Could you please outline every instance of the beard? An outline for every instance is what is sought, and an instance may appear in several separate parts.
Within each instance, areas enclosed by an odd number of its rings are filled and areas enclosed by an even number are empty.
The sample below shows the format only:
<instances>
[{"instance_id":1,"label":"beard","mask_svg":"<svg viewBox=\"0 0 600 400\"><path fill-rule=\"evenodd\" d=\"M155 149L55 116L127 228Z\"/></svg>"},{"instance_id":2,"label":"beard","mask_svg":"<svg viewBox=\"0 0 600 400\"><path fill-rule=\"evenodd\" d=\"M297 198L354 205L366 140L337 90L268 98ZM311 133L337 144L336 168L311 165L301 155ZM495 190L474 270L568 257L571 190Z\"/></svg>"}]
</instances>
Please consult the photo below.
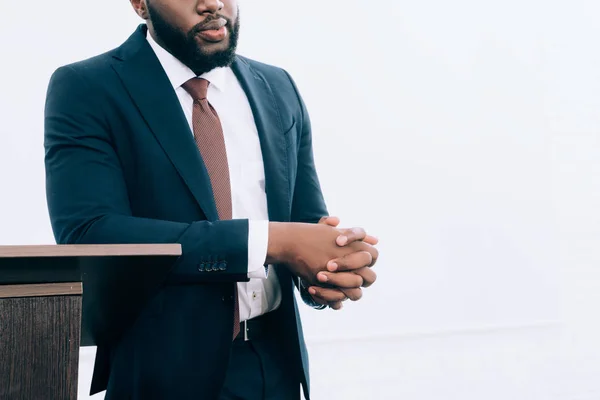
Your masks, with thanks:
<instances>
[{"instance_id":1,"label":"beard","mask_svg":"<svg viewBox=\"0 0 600 400\"><path fill-rule=\"evenodd\" d=\"M193 71L198 76L215 68L230 66L235 58L237 45L239 34L239 11L235 22L221 15L209 16L203 21L192 28L187 32L183 32L167 22L153 6L149 0L147 4L149 14L149 18L151 22L158 40L163 44L170 53ZM205 50L196 40L197 33L200 32L205 24L219 18L227 20L227 25L229 32L228 39L228 45L226 49L210 53Z\"/></svg>"}]
</instances>

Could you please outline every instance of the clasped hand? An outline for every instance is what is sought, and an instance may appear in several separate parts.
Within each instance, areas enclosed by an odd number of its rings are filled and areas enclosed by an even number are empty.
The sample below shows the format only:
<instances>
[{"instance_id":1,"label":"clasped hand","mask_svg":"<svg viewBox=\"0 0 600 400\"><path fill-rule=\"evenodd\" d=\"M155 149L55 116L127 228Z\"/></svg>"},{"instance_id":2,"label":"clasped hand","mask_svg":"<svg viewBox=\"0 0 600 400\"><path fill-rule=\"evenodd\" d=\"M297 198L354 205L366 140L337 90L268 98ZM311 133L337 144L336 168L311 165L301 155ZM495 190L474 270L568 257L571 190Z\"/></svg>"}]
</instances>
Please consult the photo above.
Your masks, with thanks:
<instances>
[{"instance_id":1,"label":"clasped hand","mask_svg":"<svg viewBox=\"0 0 600 400\"><path fill-rule=\"evenodd\" d=\"M371 268L376 262L379 254L374 246L378 243L378 239L369 235L361 228L354 228L350 229L338 229L339 235L335 240L341 255L330 260L323 269L316 273L315 280L308 280L308 291L315 302L328 306L333 309L338 310L342 308L343 302L347 300L356 301L362 297L362 289L370 286L376 281L377 275ZM325 217L318 223L336 228L340 222L337 217Z\"/></svg>"}]
</instances>

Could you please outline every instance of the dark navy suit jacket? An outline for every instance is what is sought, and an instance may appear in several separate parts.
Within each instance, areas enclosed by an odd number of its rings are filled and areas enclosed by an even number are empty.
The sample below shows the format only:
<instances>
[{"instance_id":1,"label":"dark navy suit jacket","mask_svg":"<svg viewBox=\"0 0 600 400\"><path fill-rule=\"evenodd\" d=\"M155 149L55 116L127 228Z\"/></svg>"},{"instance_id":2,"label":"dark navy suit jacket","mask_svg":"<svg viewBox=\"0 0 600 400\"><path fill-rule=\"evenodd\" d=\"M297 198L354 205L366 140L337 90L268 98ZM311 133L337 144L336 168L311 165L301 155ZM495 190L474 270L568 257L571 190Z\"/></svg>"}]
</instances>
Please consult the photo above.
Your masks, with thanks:
<instances>
[{"instance_id":1,"label":"dark navy suit jacket","mask_svg":"<svg viewBox=\"0 0 600 400\"><path fill-rule=\"evenodd\" d=\"M232 338L233 293L235 282L247 280L248 224L246 220L219 221L208 175L175 93L158 60L146 40L146 25L141 25L123 45L107 53L57 69L50 80L45 111L45 154L47 198L51 221L57 244L180 243L184 253L173 266L169 278L118 341L98 347L91 392L95 393L108 388L106 399L216 399L224 379ZM259 133L265 168L269 218L274 221L316 222L327 213L313 161L310 121L304 104L293 81L284 70L237 56L232 68L249 99ZM308 397L308 359L296 302L293 293L296 280L285 268L275 267L282 288L282 305L269 316L272 326L287 343L290 373L297 373Z\"/></svg>"}]
</instances>

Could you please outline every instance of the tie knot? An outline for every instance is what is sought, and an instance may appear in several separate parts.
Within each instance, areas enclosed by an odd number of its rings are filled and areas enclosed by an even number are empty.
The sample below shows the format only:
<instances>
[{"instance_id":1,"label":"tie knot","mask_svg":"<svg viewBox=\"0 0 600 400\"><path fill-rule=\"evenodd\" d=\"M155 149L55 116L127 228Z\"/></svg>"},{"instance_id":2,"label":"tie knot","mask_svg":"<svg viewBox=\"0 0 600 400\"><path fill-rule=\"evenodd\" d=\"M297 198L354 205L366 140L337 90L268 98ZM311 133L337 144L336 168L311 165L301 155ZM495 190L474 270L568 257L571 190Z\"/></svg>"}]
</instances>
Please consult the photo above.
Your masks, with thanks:
<instances>
[{"instance_id":1,"label":"tie knot","mask_svg":"<svg viewBox=\"0 0 600 400\"><path fill-rule=\"evenodd\" d=\"M208 80L201 78L192 78L183 84L182 87L192 96L194 100L202 100L206 99L209 82Z\"/></svg>"}]
</instances>

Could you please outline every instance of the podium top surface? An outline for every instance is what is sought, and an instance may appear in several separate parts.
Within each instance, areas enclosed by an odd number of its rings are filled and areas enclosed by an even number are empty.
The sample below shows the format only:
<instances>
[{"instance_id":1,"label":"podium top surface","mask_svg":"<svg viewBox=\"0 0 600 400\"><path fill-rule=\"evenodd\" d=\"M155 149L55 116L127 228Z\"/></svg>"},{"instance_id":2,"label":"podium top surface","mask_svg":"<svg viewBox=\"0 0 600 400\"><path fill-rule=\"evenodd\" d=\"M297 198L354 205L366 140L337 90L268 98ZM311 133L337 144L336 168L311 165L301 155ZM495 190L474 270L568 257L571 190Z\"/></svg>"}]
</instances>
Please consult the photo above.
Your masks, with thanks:
<instances>
[{"instance_id":1,"label":"podium top surface","mask_svg":"<svg viewBox=\"0 0 600 400\"><path fill-rule=\"evenodd\" d=\"M112 244L110 245L28 245L6 246L0 246L0 259L5 258L34 258L57 257L65 258L78 257L117 257L138 256L142 257L147 256L181 256L182 250L180 244Z\"/></svg>"}]
</instances>

